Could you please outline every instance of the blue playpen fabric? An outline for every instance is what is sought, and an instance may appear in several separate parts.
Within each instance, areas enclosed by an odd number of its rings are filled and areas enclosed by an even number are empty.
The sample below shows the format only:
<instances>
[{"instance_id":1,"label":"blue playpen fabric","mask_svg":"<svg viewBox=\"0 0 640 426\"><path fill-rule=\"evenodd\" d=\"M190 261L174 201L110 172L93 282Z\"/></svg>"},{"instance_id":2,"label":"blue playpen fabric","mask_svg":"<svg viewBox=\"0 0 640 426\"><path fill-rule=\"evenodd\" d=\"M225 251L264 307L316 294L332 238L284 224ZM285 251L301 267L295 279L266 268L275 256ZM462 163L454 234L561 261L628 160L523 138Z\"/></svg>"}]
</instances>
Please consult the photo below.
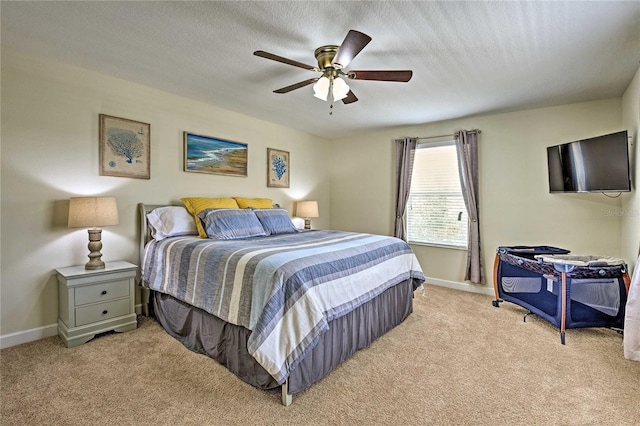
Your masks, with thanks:
<instances>
[{"instance_id":1,"label":"blue playpen fabric","mask_svg":"<svg viewBox=\"0 0 640 426\"><path fill-rule=\"evenodd\" d=\"M499 299L519 305L540 316L558 327L562 321L562 274L551 262L543 262L535 256L542 254L568 254L569 250L546 246L520 246L506 247L498 247L496 263L497 271L494 271L496 292ZM609 327L622 329L624 325L625 305L627 297L625 282L626 265L600 265L596 267L575 266L566 271L566 295L565 328L598 327Z\"/></svg>"}]
</instances>

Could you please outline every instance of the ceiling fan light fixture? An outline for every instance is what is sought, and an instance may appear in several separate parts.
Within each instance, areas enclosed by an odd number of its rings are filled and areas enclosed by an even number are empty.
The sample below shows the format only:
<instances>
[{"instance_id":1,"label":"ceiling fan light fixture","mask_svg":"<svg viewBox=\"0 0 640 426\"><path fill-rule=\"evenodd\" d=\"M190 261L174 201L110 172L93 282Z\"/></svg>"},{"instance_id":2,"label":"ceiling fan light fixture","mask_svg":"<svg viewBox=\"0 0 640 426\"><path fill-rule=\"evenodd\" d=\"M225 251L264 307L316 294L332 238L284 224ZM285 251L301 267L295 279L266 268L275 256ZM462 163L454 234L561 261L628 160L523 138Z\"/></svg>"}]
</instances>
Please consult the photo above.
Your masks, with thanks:
<instances>
[{"instance_id":1,"label":"ceiling fan light fixture","mask_svg":"<svg viewBox=\"0 0 640 426\"><path fill-rule=\"evenodd\" d=\"M333 81L333 88L332 93L334 101L338 101L344 99L349 93L350 89L346 82L340 77L336 77Z\"/></svg>"},{"instance_id":2,"label":"ceiling fan light fixture","mask_svg":"<svg viewBox=\"0 0 640 426\"><path fill-rule=\"evenodd\" d=\"M283 94L313 84L314 97L330 102L333 109L333 101L342 101L345 105L357 102L358 99L346 82L346 79L357 80L407 82L411 79L413 72L409 70L344 70L348 65L371 40L370 36L355 30L349 30L341 45L324 45L315 49L314 53L318 66L313 66L264 51L255 51L254 55L307 70L323 74L319 77L311 78L273 91L274 93Z\"/></svg>"},{"instance_id":3,"label":"ceiling fan light fixture","mask_svg":"<svg viewBox=\"0 0 640 426\"><path fill-rule=\"evenodd\" d=\"M328 93L329 93L330 81L326 76L323 76L313 85L314 97L318 98L322 100L327 101Z\"/></svg>"}]
</instances>

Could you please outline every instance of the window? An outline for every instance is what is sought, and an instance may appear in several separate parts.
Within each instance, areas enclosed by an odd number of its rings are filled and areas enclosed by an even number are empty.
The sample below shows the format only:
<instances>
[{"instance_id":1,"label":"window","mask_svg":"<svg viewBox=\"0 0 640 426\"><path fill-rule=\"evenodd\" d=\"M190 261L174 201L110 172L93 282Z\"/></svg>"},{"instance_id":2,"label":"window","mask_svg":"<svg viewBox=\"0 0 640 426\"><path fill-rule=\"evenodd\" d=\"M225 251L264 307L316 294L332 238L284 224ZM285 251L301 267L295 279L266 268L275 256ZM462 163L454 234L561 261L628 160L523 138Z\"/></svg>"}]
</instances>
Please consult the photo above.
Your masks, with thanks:
<instances>
[{"instance_id":1,"label":"window","mask_svg":"<svg viewBox=\"0 0 640 426\"><path fill-rule=\"evenodd\" d=\"M407 229L409 242L460 248L467 248L468 216L461 190L456 152L455 141L424 144L418 146L416 150L409 198L407 208Z\"/></svg>"}]
</instances>

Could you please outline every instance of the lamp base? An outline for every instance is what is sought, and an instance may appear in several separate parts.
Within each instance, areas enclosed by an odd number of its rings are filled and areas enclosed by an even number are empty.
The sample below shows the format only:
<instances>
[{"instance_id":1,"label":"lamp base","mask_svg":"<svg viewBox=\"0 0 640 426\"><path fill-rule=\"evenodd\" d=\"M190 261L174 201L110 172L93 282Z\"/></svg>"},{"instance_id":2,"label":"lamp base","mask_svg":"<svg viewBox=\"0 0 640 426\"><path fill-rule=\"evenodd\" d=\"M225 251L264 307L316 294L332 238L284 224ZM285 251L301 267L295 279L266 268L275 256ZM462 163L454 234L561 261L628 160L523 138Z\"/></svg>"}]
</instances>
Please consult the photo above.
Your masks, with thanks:
<instances>
[{"instance_id":1,"label":"lamp base","mask_svg":"<svg viewBox=\"0 0 640 426\"><path fill-rule=\"evenodd\" d=\"M94 270L105 269L105 265L104 261L92 259L90 261L85 264L85 270Z\"/></svg>"},{"instance_id":2,"label":"lamp base","mask_svg":"<svg viewBox=\"0 0 640 426\"><path fill-rule=\"evenodd\" d=\"M304 221L305 221L304 228L304 229L308 230L306 229L311 229L311 225L310 220L309 218L305 218Z\"/></svg>"},{"instance_id":3,"label":"lamp base","mask_svg":"<svg viewBox=\"0 0 640 426\"><path fill-rule=\"evenodd\" d=\"M101 234L102 230L98 228L93 229L89 229L88 232L89 236L89 240L88 247L90 252L88 256L90 261L84 265L86 270L96 270L105 268L105 263L101 259L102 254L100 251L102 247L101 238Z\"/></svg>"}]
</instances>

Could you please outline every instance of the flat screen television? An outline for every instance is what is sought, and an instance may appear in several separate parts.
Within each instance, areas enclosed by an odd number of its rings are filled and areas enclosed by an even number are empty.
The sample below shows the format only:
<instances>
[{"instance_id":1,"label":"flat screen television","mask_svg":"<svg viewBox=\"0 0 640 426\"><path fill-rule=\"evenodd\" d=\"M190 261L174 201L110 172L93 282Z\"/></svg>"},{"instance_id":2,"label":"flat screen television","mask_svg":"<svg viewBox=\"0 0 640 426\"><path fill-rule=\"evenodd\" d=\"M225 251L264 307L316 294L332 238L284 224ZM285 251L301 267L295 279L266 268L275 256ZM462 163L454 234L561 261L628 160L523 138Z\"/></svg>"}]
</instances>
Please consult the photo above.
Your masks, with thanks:
<instances>
[{"instance_id":1,"label":"flat screen television","mask_svg":"<svg viewBox=\"0 0 640 426\"><path fill-rule=\"evenodd\" d=\"M631 191L627 131L619 132L581 140L548 147L547 150L549 187L550 193L565 192L626 192Z\"/></svg>"}]
</instances>

